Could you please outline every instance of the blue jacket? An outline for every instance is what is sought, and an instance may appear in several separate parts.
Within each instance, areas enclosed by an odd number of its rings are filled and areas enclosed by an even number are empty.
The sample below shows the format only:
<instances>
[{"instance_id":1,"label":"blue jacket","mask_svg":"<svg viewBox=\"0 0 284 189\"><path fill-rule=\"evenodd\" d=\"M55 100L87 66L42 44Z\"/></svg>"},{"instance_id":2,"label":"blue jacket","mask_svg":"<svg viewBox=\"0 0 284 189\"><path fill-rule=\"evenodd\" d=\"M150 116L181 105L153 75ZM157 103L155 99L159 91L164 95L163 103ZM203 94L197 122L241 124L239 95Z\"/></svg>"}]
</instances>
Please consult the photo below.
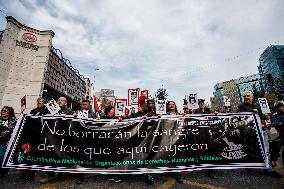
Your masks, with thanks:
<instances>
[{"instance_id":1,"label":"blue jacket","mask_svg":"<svg viewBox=\"0 0 284 189\"><path fill-rule=\"evenodd\" d=\"M275 114L272 118L272 124L276 125L276 127L275 127L279 133L280 135L284 136L284 113L282 112L280 113Z\"/></svg>"},{"instance_id":2,"label":"blue jacket","mask_svg":"<svg viewBox=\"0 0 284 189\"><path fill-rule=\"evenodd\" d=\"M284 124L284 113L282 112L280 113L275 114L272 118L272 124L277 124L275 125Z\"/></svg>"}]
</instances>

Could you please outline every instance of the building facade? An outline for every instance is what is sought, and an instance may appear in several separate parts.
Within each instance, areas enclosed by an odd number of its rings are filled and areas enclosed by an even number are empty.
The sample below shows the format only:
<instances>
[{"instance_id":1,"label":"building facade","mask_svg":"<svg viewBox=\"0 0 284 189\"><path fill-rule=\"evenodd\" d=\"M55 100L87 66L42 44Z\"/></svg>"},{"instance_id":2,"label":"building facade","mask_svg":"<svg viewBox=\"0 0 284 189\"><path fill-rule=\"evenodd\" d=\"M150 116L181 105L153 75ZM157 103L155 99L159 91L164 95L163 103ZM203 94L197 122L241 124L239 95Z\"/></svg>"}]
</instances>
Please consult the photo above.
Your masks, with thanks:
<instances>
[{"instance_id":1,"label":"building facade","mask_svg":"<svg viewBox=\"0 0 284 189\"><path fill-rule=\"evenodd\" d=\"M261 82L261 83L266 91L269 84L273 84L276 79L282 77L284 77L284 45L274 45L267 47L261 55L259 59L259 64L258 68L260 76Z\"/></svg>"},{"instance_id":2,"label":"building facade","mask_svg":"<svg viewBox=\"0 0 284 189\"><path fill-rule=\"evenodd\" d=\"M36 98L43 96L55 99L60 96L65 96L71 102L78 102L85 93L85 82L82 75L68 63L66 59L52 45L52 39L55 34L52 30L42 31L27 26L18 22L14 17L9 16L6 17L7 25L2 35L0 46L0 104L2 108L4 105L14 107L16 115L22 112L21 99L26 95L26 108L23 113L29 113L31 109L36 108Z\"/></svg>"},{"instance_id":3,"label":"building facade","mask_svg":"<svg viewBox=\"0 0 284 189\"><path fill-rule=\"evenodd\" d=\"M260 83L262 87L265 91L269 91L270 89L274 88L276 93L281 96L284 91L283 92L284 71L284 45L273 45L268 47L267 47L261 55L259 59L259 64L258 68L260 77Z\"/></svg>"}]
</instances>

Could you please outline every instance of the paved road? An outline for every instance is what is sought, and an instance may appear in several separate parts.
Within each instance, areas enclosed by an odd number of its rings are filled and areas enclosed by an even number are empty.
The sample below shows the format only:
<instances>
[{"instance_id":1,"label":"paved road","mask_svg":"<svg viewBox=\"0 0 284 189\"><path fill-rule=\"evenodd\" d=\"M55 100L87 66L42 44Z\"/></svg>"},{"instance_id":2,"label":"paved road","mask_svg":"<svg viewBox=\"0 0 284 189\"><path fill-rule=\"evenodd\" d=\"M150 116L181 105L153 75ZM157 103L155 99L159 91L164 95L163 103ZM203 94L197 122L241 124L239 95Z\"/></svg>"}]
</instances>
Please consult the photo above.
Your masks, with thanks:
<instances>
[{"instance_id":1,"label":"paved road","mask_svg":"<svg viewBox=\"0 0 284 189\"><path fill-rule=\"evenodd\" d=\"M122 183L115 183L107 180L106 175L85 175L83 183L79 185L75 182L77 181L76 174L65 175L61 178L47 184L40 185L39 182L42 173L37 173L35 179L30 181L21 181L17 178L20 174L18 170L12 170L7 177L0 178L0 189L15 189L13 188L27 189L62 188L60 189L71 188L80 188L88 189L92 188L125 189L129 188L134 189L154 188L161 189L181 189L185 188L198 189L223 189L227 188L238 189L254 188L269 189L284 189L284 179L272 177L261 170L217 170L216 173L217 179L211 179L207 177L204 171L197 171L189 173L182 173L182 183L177 183L175 179L165 174L154 175L155 181L153 185L148 185L140 175L125 175ZM284 168L279 166L276 169L278 173L284 176Z\"/></svg>"}]
</instances>

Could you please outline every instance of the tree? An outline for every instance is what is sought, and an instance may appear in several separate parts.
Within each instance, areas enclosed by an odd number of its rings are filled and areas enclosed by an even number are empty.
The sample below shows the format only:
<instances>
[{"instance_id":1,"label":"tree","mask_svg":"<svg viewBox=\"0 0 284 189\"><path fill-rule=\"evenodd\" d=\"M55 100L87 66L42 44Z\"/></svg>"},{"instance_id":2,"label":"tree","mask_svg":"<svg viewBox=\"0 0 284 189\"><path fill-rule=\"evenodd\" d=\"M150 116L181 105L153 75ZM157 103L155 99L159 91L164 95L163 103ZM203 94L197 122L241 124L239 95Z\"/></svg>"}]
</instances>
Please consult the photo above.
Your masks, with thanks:
<instances>
[{"instance_id":1,"label":"tree","mask_svg":"<svg viewBox=\"0 0 284 189\"><path fill-rule=\"evenodd\" d=\"M269 107L273 109L274 103L279 100L278 99L278 98L276 94L272 92L265 92L264 96L267 100Z\"/></svg>"},{"instance_id":2,"label":"tree","mask_svg":"<svg viewBox=\"0 0 284 189\"><path fill-rule=\"evenodd\" d=\"M166 89L163 88L163 85L160 89L159 87L155 93L155 98L158 100L167 100L168 92L167 94Z\"/></svg>"}]
</instances>

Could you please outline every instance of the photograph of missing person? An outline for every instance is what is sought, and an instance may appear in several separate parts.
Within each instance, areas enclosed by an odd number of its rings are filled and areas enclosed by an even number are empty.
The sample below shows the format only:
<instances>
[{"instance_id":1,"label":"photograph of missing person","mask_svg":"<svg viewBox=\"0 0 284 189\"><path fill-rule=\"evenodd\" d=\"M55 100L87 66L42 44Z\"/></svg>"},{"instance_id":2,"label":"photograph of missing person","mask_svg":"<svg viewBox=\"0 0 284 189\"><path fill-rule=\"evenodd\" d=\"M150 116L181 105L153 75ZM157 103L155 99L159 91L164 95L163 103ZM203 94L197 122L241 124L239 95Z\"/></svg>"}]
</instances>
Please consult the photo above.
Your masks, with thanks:
<instances>
[{"instance_id":1,"label":"photograph of missing person","mask_svg":"<svg viewBox=\"0 0 284 189\"><path fill-rule=\"evenodd\" d=\"M258 100L261 110L263 114L267 113L271 113L269 106L267 102L266 98L258 98Z\"/></svg>"},{"instance_id":2,"label":"photograph of missing person","mask_svg":"<svg viewBox=\"0 0 284 189\"><path fill-rule=\"evenodd\" d=\"M141 92L141 96L145 96L146 99L148 99L148 90L142 90Z\"/></svg>"},{"instance_id":3,"label":"photograph of missing person","mask_svg":"<svg viewBox=\"0 0 284 189\"><path fill-rule=\"evenodd\" d=\"M231 106L230 103L230 98L227 96L223 96L223 98L224 106L227 107Z\"/></svg>"},{"instance_id":4,"label":"photograph of missing person","mask_svg":"<svg viewBox=\"0 0 284 189\"><path fill-rule=\"evenodd\" d=\"M198 107L197 96L196 92L195 94L189 94L189 98L188 96L189 100L188 98L189 105L188 103L190 109L197 109Z\"/></svg>"},{"instance_id":5,"label":"photograph of missing person","mask_svg":"<svg viewBox=\"0 0 284 189\"><path fill-rule=\"evenodd\" d=\"M115 99L115 104L114 108L115 116L125 116L125 109L127 105L127 99Z\"/></svg>"},{"instance_id":6,"label":"photograph of missing person","mask_svg":"<svg viewBox=\"0 0 284 189\"><path fill-rule=\"evenodd\" d=\"M128 106L134 105L138 105L139 94L140 90L141 89L138 88L134 89L128 89Z\"/></svg>"},{"instance_id":7,"label":"photograph of missing person","mask_svg":"<svg viewBox=\"0 0 284 189\"><path fill-rule=\"evenodd\" d=\"M166 114L166 101L164 100L158 100L156 104L157 104L156 113L159 114Z\"/></svg>"},{"instance_id":8,"label":"photograph of missing person","mask_svg":"<svg viewBox=\"0 0 284 189\"><path fill-rule=\"evenodd\" d=\"M45 105L48 110L49 110L50 114L54 115L60 111L58 110L62 109L60 107L54 99L51 100L47 103Z\"/></svg>"}]
</instances>

